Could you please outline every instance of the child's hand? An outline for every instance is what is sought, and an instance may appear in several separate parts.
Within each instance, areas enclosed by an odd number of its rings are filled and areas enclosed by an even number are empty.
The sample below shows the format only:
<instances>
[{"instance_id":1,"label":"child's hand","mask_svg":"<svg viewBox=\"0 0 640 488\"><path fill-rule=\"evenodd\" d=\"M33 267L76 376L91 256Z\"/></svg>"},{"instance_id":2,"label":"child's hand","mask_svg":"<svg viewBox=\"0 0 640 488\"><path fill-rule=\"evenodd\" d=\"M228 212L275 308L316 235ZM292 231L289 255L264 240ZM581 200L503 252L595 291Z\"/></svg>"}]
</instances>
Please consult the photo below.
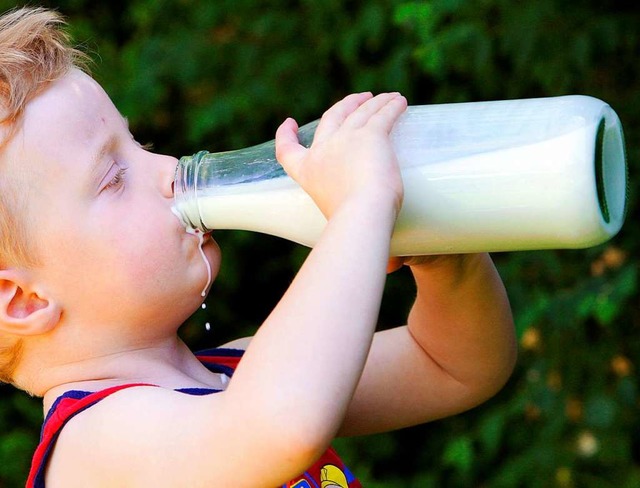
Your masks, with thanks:
<instances>
[{"instance_id":1,"label":"child's hand","mask_svg":"<svg viewBox=\"0 0 640 488\"><path fill-rule=\"evenodd\" d=\"M403 197L403 183L389 135L396 121L406 108L407 103L404 97L396 93L383 94L373 97L371 93L362 93L348 96L325 112L317 128L313 143L308 149L298 143L296 121L288 118L279 128L276 134L276 154L287 173L309 194L326 217L330 218L339 207L352 198L365 198L388 199L398 212L401 206Z\"/></svg>"}]
</instances>

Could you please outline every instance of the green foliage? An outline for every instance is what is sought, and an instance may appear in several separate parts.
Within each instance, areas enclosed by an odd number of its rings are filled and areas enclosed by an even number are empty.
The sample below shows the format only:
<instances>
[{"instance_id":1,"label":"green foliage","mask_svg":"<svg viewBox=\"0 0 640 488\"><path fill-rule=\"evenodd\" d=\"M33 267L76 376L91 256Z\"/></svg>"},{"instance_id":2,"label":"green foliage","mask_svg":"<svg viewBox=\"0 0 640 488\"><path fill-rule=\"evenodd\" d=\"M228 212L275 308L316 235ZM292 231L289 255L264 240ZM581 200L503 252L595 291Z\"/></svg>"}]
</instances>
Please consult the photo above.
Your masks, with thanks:
<instances>
[{"instance_id":1,"label":"green foliage","mask_svg":"<svg viewBox=\"0 0 640 488\"><path fill-rule=\"evenodd\" d=\"M30 460L37 443L39 432L39 427L42 421L42 408L40 403L22 393L13 390L8 386L0 386L0 487L14 487L23 486L26 479L26 474L29 468Z\"/></svg>"},{"instance_id":2,"label":"green foliage","mask_svg":"<svg viewBox=\"0 0 640 488\"><path fill-rule=\"evenodd\" d=\"M640 46L640 8L631 2L541 0L534 2L499 0L353 0L349 1L155 0L109 1L63 0L41 4L58 7L69 18L75 38L96 55L95 75L112 96L141 142L154 141L157 151L181 155L201 149L224 150L269 140L279 122L289 114L304 122L317 118L326 107L348 92L398 90L406 94L412 104L550 96L573 93L588 94L608 101L620 116L626 131L631 180L630 201L626 226L610 243L587 250L505 253L494 256L509 292L521 347L517 369L505 389L489 402L463 415L403 431L360 439L340 439L337 445L367 487L640 487L640 424L637 368L640 349L638 186L640 123L640 88L637 58ZM183 336L195 348L216 344L254 330L280 297L308 250L275 238L241 232L218 233L225 260L205 310L201 310L183 327ZM0 388L0 487L22 485L30 453L37 439L41 415L38 402L5 386ZM414 290L407 272L390 276L381 314L381 328L403 321ZM205 334L203 323L211 321L214 330ZM0 0L0 11L15 4Z\"/></svg>"}]
</instances>

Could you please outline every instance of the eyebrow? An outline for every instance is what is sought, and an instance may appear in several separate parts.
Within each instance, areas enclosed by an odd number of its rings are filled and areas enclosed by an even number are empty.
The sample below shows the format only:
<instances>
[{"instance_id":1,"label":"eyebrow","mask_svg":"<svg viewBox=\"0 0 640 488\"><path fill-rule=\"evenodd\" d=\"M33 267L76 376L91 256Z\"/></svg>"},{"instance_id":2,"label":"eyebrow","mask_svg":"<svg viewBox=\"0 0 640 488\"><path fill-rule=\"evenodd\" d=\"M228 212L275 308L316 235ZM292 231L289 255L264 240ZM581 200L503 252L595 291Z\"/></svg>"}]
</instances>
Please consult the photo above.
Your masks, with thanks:
<instances>
[{"instance_id":1,"label":"eyebrow","mask_svg":"<svg viewBox=\"0 0 640 488\"><path fill-rule=\"evenodd\" d=\"M115 145L117 141L117 137L116 134L111 134L108 138L101 143L97 152L91 158L89 174L89 181L94 189L100 182L100 180L104 175L106 170L104 168L104 159L106 155Z\"/></svg>"},{"instance_id":2,"label":"eyebrow","mask_svg":"<svg viewBox=\"0 0 640 488\"><path fill-rule=\"evenodd\" d=\"M115 133L111 133L107 139L103 141L98 150L91 159L89 174L89 181L93 188L97 187L105 173L103 162L106 155L115 145L117 141L117 136ZM127 117L119 114L128 131L129 129L129 122Z\"/></svg>"}]
</instances>

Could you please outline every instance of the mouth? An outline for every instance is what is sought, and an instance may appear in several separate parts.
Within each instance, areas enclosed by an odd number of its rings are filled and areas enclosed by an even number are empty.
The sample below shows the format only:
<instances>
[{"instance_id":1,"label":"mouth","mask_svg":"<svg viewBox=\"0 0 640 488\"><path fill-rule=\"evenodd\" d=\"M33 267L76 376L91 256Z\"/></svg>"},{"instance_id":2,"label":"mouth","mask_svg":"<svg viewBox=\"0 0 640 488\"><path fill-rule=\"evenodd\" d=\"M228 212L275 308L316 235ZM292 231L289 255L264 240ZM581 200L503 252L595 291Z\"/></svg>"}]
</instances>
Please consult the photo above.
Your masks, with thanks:
<instances>
[{"instance_id":1,"label":"mouth","mask_svg":"<svg viewBox=\"0 0 640 488\"><path fill-rule=\"evenodd\" d=\"M193 227L192 225L185 220L181 214L177 209L175 205L172 205L170 209L172 213L178 220L186 233L194 236L199 238L201 242L212 239L211 235L212 231L208 230L204 232L198 228Z\"/></svg>"},{"instance_id":2,"label":"mouth","mask_svg":"<svg viewBox=\"0 0 640 488\"><path fill-rule=\"evenodd\" d=\"M190 227L185 229L186 233L197 238L201 246L213 240L212 231L208 231L204 232L199 229Z\"/></svg>"},{"instance_id":3,"label":"mouth","mask_svg":"<svg viewBox=\"0 0 640 488\"><path fill-rule=\"evenodd\" d=\"M186 222L181 213L180 213L175 205L172 205L170 208L171 212L179 221L184 228L187 229L191 226Z\"/></svg>"}]
</instances>

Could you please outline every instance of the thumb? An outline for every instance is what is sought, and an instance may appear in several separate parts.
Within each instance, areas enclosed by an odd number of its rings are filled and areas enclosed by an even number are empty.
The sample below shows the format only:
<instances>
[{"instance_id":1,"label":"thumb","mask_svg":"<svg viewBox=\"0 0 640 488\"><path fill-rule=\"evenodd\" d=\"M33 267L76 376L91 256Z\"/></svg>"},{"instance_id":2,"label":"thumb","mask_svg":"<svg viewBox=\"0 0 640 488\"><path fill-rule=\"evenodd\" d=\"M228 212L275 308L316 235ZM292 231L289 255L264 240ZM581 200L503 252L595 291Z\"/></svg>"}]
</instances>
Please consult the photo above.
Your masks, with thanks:
<instances>
[{"instance_id":1,"label":"thumb","mask_svg":"<svg viewBox=\"0 0 640 488\"><path fill-rule=\"evenodd\" d=\"M298 170L309 149L301 145L298 140L298 125L295 120L291 118L287 118L279 127L276 132L275 139L276 158L283 167L287 174L297 181Z\"/></svg>"}]
</instances>

